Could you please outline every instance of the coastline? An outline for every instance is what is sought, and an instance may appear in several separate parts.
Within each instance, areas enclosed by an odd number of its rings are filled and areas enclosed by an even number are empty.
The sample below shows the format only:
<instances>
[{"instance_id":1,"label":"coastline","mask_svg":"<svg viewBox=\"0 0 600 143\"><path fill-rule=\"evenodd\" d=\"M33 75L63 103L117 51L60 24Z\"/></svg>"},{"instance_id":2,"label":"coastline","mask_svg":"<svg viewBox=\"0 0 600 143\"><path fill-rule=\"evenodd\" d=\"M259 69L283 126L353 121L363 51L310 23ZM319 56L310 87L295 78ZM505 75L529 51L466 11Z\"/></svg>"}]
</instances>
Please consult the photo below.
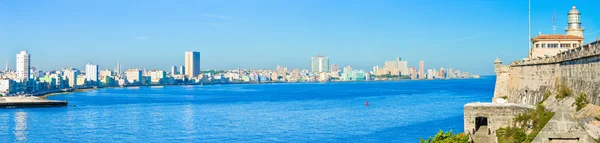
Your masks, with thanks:
<instances>
[{"instance_id":1,"label":"coastline","mask_svg":"<svg viewBox=\"0 0 600 143\"><path fill-rule=\"evenodd\" d=\"M240 82L218 83L211 83L189 84L166 84L160 85L162 84L140 85L118 86L93 87L90 87L73 89L46 91L48 93L42 93L26 94L29 95L39 97L47 100L47 97L64 94L68 94L78 92L86 92L92 90L110 88L119 88L138 87L142 87L165 86L186 86L193 85L191 86L200 85L215 85L238 84L266 84L289 83L329 83L327 82L335 83L339 83L362 82L384 82L407 81L424 81L447 80L461 80L476 79L480 78L458 78L454 79L411 79L389 80L376 80L354 81L333 81L321 82L317 81L313 82L261 82ZM17 96L19 95L14 95Z\"/></svg>"}]
</instances>

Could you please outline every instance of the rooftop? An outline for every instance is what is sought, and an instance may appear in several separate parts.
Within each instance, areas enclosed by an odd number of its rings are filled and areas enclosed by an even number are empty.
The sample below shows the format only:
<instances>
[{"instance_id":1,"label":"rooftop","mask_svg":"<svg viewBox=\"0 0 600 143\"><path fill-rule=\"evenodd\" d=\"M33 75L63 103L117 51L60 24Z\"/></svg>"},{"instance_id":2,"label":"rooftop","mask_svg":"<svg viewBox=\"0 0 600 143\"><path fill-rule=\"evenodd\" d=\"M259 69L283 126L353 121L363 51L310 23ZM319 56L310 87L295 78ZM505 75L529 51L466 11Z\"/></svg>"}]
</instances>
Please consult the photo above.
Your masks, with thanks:
<instances>
[{"instance_id":1,"label":"rooftop","mask_svg":"<svg viewBox=\"0 0 600 143\"><path fill-rule=\"evenodd\" d=\"M571 35L554 34L551 34L547 35L539 35L532 38L532 42L534 40L583 40L584 38L579 36Z\"/></svg>"}]
</instances>

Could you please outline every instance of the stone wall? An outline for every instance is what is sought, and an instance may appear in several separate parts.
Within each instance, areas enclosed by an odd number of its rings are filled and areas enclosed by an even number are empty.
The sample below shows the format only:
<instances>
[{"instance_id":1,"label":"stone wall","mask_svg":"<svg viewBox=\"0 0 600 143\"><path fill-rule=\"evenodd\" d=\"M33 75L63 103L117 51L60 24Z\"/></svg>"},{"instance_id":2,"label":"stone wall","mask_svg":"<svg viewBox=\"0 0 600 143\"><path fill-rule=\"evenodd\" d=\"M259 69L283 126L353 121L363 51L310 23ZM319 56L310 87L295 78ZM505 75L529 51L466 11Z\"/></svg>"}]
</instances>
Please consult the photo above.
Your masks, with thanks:
<instances>
[{"instance_id":1,"label":"stone wall","mask_svg":"<svg viewBox=\"0 0 600 143\"><path fill-rule=\"evenodd\" d=\"M478 117L483 117L487 118L488 122L488 127L491 131L492 134L495 134L497 129L504 127L508 125L512 125L514 117L517 115L522 114L534 109L535 107L530 105L526 105L510 103L503 104L487 103L469 103L464 106L464 129L465 133L473 134L473 130L476 130L475 119Z\"/></svg>"},{"instance_id":2,"label":"stone wall","mask_svg":"<svg viewBox=\"0 0 600 143\"><path fill-rule=\"evenodd\" d=\"M565 82L571 90L572 88L574 94L586 93L592 104L600 105L600 70L600 41L596 41L589 44L563 52L555 56L530 60L516 61L508 65L501 65L498 59L495 63L495 71L497 75L497 81L493 100L506 96L509 103L515 103L533 105L541 101L546 92L551 92L555 93L557 85Z\"/></svg>"}]
</instances>

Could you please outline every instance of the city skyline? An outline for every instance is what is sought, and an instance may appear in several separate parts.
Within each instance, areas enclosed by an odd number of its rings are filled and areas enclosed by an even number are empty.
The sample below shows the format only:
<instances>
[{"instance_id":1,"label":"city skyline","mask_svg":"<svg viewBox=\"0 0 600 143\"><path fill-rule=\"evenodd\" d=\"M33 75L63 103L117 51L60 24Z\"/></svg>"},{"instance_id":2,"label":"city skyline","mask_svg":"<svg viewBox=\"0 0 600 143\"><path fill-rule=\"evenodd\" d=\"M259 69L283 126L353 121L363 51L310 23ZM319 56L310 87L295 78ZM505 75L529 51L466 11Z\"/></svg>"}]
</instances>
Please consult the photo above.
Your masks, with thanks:
<instances>
[{"instance_id":1,"label":"city skyline","mask_svg":"<svg viewBox=\"0 0 600 143\"><path fill-rule=\"evenodd\" d=\"M36 58L48 60L33 61L31 65L42 70L48 70L73 66L81 70L86 63L95 63L102 67L114 67L114 63L121 62L124 69L139 67L169 71L172 65L181 65L180 51L194 50L203 52L201 63L203 69L270 69L278 65L308 69L310 65L305 64L306 58L316 55L326 55L331 59L330 63L335 63L343 67L350 65L359 69L370 69L375 65L394 57L401 56L409 60L408 67L418 67L418 61L422 60L427 61L429 67L452 67L486 75L493 74L493 68L487 65L497 57L506 61L520 60L525 54L507 54L517 51L527 51L526 42L521 38L526 36L527 26L525 2L505 1L458 1L429 4L417 2L374 2L370 3L338 2L317 3L310 1L284 3L272 2L251 5L259 9L264 5L268 7L282 7L274 14L267 11L247 12L256 10L252 7L241 7L237 11L226 5L228 2L210 2L198 3L190 2L172 3L161 5L156 2L139 3L132 1L125 1L121 4L115 5L115 1L106 1L93 4L100 9L88 9L89 2L72 2L76 7L64 8L64 2L46 2L42 1L29 3L17 1L0 3L0 7L6 10L0 16L10 22L0 24L5 31L0 32L0 42L5 52L0 53L0 59L15 63L13 54L23 49L36 54ZM557 28L567 27L564 15L570 6L582 3L577 7L582 11L593 11L592 5L600 3L595 1L545 3L533 0L532 5L532 36L539 32L552 33L552 11L557 10ZM600 30L593 21L597 16L591 13L581 17L585 29L586 41L594 40ZM178 9L171 12L156 12L152 10L166 6ZM406 13L423 12L422 16L432 20L425 20ZM421 19L418 25L407 23L404 19ZM315 7L312 11L325 11L322 13L298 13ZM504 40L503 44L488 44L497 39ZM364 9L364 13L358 14L351 13L357 9ZM114 6L111 13L102 7ZM26 12L20 7L31 7L31 12ZM325 10L335 3L337 8ZM132 13L121 15L126 10L132 10ZM449 7L443 10L435 9L442 6ZM211 7L227 7L223 9L209 8ZM423 23L445 23L435 25ZM14 70L14 65L10 64L9 68ZM31 23L32 19L41 23ZM410 29L428 29L418 31ZM129 5L136 5L135 9ZM103 25L91 24L95 22ZM292 35L306 35L301 37Z\"/></svg>"}]
</instances>

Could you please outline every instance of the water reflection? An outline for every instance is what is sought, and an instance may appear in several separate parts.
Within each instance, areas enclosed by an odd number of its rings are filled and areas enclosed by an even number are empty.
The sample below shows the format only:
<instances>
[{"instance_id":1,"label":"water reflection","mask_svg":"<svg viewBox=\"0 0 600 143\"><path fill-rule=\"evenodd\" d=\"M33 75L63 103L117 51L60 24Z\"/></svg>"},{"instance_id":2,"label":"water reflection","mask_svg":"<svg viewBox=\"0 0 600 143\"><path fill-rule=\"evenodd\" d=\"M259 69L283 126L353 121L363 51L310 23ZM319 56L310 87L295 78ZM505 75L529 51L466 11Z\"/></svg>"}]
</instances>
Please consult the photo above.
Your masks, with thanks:
<instances>
[{"instance_id":1,"label":"water reflection","mask_svg":"<svg viewBox=\"0 0 600 143\"><path fill-rule=\"evenodd\" d=\"M25 142L27 139L27 133L28 135L27 126L27 113L25 112L16 112L14 117L15 125L14 132L16 141L21 142Z\"/></svg>"}]
</instances>

